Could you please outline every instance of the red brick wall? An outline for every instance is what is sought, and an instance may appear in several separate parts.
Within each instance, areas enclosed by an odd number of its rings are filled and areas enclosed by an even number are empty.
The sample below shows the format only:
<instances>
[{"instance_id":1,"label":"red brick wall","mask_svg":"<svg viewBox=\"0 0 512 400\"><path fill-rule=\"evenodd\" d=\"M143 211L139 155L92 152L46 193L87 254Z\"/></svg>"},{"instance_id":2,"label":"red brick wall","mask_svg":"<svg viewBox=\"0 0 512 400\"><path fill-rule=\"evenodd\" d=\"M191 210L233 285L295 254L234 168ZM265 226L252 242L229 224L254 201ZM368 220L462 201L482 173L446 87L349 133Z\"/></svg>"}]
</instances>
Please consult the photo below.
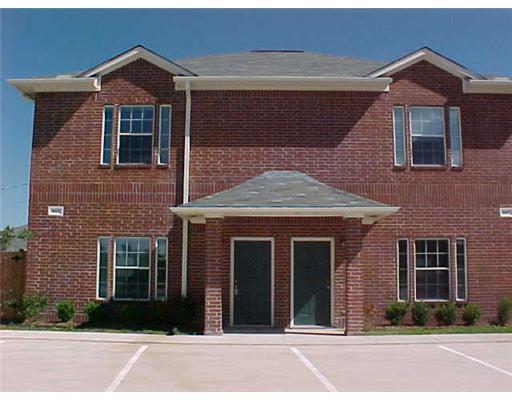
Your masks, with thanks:
<instances>
[{"instance_id":1,"label":"red brick wall","mask_svg":"<svg viewBox=\"0 0 512 400\"><path fill-rule=\"evenodd\" d=\"M509 116L512 105L512 96L462 94L460 80L424 61L396 74L389 93L241 91L192 93L191 199L220 191L267 170L296 170L304 172L328 184L403 208L398 214L373 227L364 235L358 261L363 267L365 303L378 305L381 317L383 307L396 297L396 238L463 237L467 238L469 298L483 308L485 320L493 319L498 296L512 293L512 261L508 248L512 240L511 222L498 216L498 207L512 204L512 120ZM168 207L181 202L184 93L174 93L171 75L143 61L136 61L103 78L102 92L90 94L42 94L37 96L31 176L30 226L38 235L29 247L28 288L32 291L41 291L56 299L64 295L82 301L94 297L96 262L96 238L101 235L141 235L155 237L170 232L170 262L169 281L171 294L179 294L181 259L181 223L168 212ZM171 161L169 167L132 168L99 166L102 110L104 104L169 103L173 105ZM393 168L392 105L429 105L461 107L464 168L455 169ZM225 258L229 248L228 235L269 236L269 230L276 232L276 255L283 270L289 265L289 235L340 236L343 224L332 220L318 225L299 219L253 220L227 221L223 249ZM199 298L204 294L204 226L191 225L189 286L191 294ZM46 206L65 205L64 219L46 217ZM288 304L275 304L278 324L285 324L289 313ZM337 282L341 295L336 297L336 310L343 311L344 285ZM279 296L286 302L287 288L284 280ZM230 286L224 286L224 297Z\"/></svg>"}]
</instances>

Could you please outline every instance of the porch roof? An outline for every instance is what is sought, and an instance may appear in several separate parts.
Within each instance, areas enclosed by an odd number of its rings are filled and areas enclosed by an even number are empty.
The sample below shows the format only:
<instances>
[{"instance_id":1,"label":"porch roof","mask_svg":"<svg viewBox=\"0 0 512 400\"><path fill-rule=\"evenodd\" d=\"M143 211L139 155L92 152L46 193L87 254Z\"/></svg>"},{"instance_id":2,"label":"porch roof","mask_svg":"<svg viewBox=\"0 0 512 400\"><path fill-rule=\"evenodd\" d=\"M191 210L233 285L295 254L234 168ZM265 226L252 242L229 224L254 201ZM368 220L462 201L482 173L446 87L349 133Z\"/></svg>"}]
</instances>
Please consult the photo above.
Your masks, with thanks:
<instances>
[{"instance_id":1,"label":"porch roof","mask_svg":"<svg viewBox=\"0 0 512 400\"><path fill-rule=\"evenodd\" d=\"M250 179L230 189L210 195L177 207L172 207L171 211L180 216L196 223L204 223L206 218L236 216L338 216L350 218L362 218L364 223L373 223L398 211L399 207L394 207L357 195L331 187L303 173L295 171L269 171Z\"/></svg>"}]
</instances>

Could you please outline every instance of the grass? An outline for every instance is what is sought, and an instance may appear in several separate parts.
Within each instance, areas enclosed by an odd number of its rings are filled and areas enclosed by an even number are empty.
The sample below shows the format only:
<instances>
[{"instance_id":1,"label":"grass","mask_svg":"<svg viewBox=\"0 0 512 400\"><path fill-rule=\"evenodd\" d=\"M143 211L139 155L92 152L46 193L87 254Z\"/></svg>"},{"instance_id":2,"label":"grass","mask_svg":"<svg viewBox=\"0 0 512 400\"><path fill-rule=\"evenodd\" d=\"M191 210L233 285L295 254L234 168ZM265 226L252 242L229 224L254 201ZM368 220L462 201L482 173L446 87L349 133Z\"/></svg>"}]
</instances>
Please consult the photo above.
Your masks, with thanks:
<instances>
[{"instance_id":1,"label":"grass","mask_svg":"<svg viewBox=\"0 0 512 400\"><path fill-rule=\"evenodd\" d=\"M197 334L195 331L175 328L171 329L134 327L123 327L107 326L103 327L99 326L91 326L86 324L75 326L67 324L33 324L12 323L8 324L0 324L0 330L16 330L39 331L56 331L79 332L91 332L114 333L131 333L163 335L193 335Z\"/></svg>"},{"instance_id":2,"label":"grass","mask_svg":"<svg viewBox=\"0 0 512 400\"><path fill-rule=\"evenodd\" d=\"M393 326L388 326L380 328L376 328L366 332L366 335L416 335L439 334L465 334L488 333L512 333L512 326L480 325L478 326L458 326L436 327L406 326L401 326L397 327Z\"/></svg>"}]
</instances>

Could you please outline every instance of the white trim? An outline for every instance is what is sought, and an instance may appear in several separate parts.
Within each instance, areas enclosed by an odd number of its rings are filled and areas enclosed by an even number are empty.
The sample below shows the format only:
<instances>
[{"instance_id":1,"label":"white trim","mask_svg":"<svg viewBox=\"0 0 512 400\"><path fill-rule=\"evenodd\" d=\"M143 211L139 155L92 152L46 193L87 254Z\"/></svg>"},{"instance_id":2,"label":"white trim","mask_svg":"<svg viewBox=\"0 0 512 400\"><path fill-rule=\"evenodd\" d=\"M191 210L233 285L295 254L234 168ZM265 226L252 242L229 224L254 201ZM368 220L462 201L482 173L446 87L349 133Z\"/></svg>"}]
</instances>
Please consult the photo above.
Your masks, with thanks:
<instances>
[{"instance_id":1,"label":"white trim","mask_svg":"<svg viewBox=\"0 0 512 400\"><path fill-rule=\"evenodd\" d=\"M159 106L158 129L158 146L157 165L168 165L170 161L170 152L172 133L172 104L162 104ZM167 163L163 163L160 161L161 149L162 124L162 108L167 107L169 108L169 130L168 134L169 138L168 149L168 155L169 159Z\"/></svg>"},{"instance_id":2,"label":"white trim","mask_svg":"<svg viewBox=\"0 0 512 400\"><path fill-rule=\"evenodd\" d=\"M461 118L461 114L460 107L449 107L448 112L449 126L450 142L451 156L451 160L450 165L455 168L459 168L463 167L464 163L463 150L462 133ZM454 133L458 136L460 147L460 164L454 164L453 151L453 136L451 122L451 117L450 113L453 109L457 111L458 125L458 132Z\"/></svg>"},{"instance_id":3,"label":"white trim","mask_svg":"<svg viewBox=\"0 0 512 400\"><path fill-rule=\"evenodd\" d=\"M101 89L101 83L99 78L81 78L67 77L63 78L59 77L53 78L42 78L20 79L8 79L6 82L13 86L25 96L30 99L34 99L36 93L49 92L99 92Z\"/></svg>"},{"instance_id":4,"label":"white trim","mask_svg":"<svg viewBox=\"0 0 512 400\"><path fill-rule=\"evenodd\" d=\"M500 217L507 218L511 218L512 216L512 207L501 207L499 211L500 211Z\"/></svg>"},{"instance_id":5,"label":"white trim","mask_svg":"<svg viewBox=\"0 0 512 400\"><path fill-rule=\"evenodd\" d=\"M103 109L102 118L102 123L101 142L100 165L111 165L112 161L112 154L113 150L112 145L114 133L115 110L115 106L113 105L104 105ZM111 148L110 160L107 164L103 160L104 145L105 135L105 127L106 119L105 115L107 107L112 109L112 121L111 144Z\"/></svg>"},{"instance_id":6,"label":"white trim","mask_svg":"<svg viewBox=\"0 0 512 400\"><path fill-rule=\"evenodd\" d=\"M155 270L154 291L154 300L167 300L168 296L168 281L169 277L168 273L169 255L169 245L167 237L156 237L155 240L155 255L154 266ZM164 297L158 297L158 240L165 240L165 251L166 249L165 260L166 264L165 271L165 275L166 277L165 282L165 286Z\"/></svg>"},{"instance_id":7,"label":"white trim","mask_svg":"<svg viewBox=\"0 0 512 400\"><path fill-rule=\"evenodd\" d=\"M393 78L346 77L273 76L175 76L173 79L175 83L175 90L179 91L186 90L186 85L190 84L192 90L290 90L295 91L299 90L312 91L360 91L383 92L389 91L389 86Z\"/></svg>"},{"instance_id":8,"label":"white trim","mask_svg":"<svg viewBox=\"0 0 512 400\"><path fill-rule=\"evenodd\" d=\"M414 301L429 302L447 302L451 301L452 297L451 286L451 265L452 267L451 258L451 240L446 237L442 237L426 238L422 237L413 239L414 251L413 255L414 259ZM448 268L430 267L419 268L421 270L427 271L434 270L441 270L445 271L448 270L448 299L417 299L417 290L416 273L418 268L416 267L416 241L426 241L430 240L435 240L437 241L444 240L448 241Z\"/></svg>"},{"instance_id":9,"label":"white trim","mask_svg":"<svg viewBox=\"0 0 512 400\"><path fill-rule=\"evenodd\" d=\"M112 297L114 300L125 301L149 301L151 298L151 237L142 237L134 236L136 237L125 236L113 237L114 244L113 255L113 278ZM116 280L116 268L123 269L140 269L149 271L148 278L148 297L144 299L120 298L116 298L115 294ZM118 238L119 240L126 239L142 239L149 240L149 255L148 266L147 268L143 268L127 266L116 266L116 247Z\"/></svg>"},{"instance_id":10,"label":"white trim","mask_svg":"<svg viewBox=\"0 0 512 400\"><path fill-rule=\"evenodd\" d=\"M455 253L455 295L456 301L468 301L468 290L467 267L467 243L466 239L462 237L457 237L459 238L455 238L454 244L455 250L454 255ZM464 242L464 272L465 298L459 297L458 286L458 260L457 243L459 240Z\"/></svg>"},{"instance_id":11,"label":"white trim","mask_svg":"<svg viewBox=\"0 0 512 400\"><path fill-rule=\"evenodd\" d=\"M406 114L405 110L405 106L396 105L392 107L393 141L394 166L403 167L407 165L407 156L406 127L406 123L405 118ZM396 141L395 122L395 109L401 109L402 115L402 132L404 148L403 152L404 160L403 164L399 164L397 161L397 145Z\"/></svg>"},{"instance_id":12,"label":"white trim","mask_svg":"<svg viewBox=\"0 0 512 400\"><path fill-rule=\"evenodd\" d=\"M397 301L401 302L405 302L409 301L410 297L410 281L409 283L410 277L410 267L409 258L410 254L409 247L409 239L401 237L397 238L396 245L396 269L397 277L396 281L397 287ZM402 240L406 242L407 254L407 294L404 300L400 299L400 281L399 274L400 270L399 266L400 255L399 244Z\"/></svg>"},{"instance_id":13,"label":"white trim","mask_svg":"<svg viewBox=\"0 0 512 400\"><path fill-rule=\"evenodd\" d=\"M236 241L268 241L271 245L271 289L271 327L275 327L275 318L274 316L275 302L275 252L274 237L245 237L242 236L238 237L231 237L230 242L230 305L229 324L232 328L234 325L234 246Z\"/></svg>"},{"instance_id":14,"label":"white trim","mask_svg":"<svg viewBox=\"0 0 512 400\"><path fill-rule=\"evenodd\" d=\"M314 217L318 216L356 218L366 218L376 222L386 217L399 211L400 207L375 206L377 207L170 207L171 211L180 217L189 219L193 223L204 223L205 218L223 218L229 216L251 216L255 217L276 216L288 216L292 217L297 216L309 216Z\"/></svg>"},{"instance_id":15,"label":"white trim","mask_svg":"<svg viewBox=\"0 0 512 400\"><path fill-rule=\"evenodd\" d=\"M440 106L409 106L408 109L410 148L410 159L412 167L437 168L447 167L447 154L446 133L446 129L445 112L444 107ZM411 115L412 109L420 109L418 108L429 109L440 109L442 112L443 132L444 156L444 164L415 164L413 154L413 136L424 137L442 137L439 135L413 135L412 128L412 120Z\"/></svg>"},{"instance_id":16,"label":"white trim","mask_svg":"<svg viewBox=\"0 0 512 400\"><path fill-rule=\"evenodd\" d=\"M153 52L146 49L141 46L138 46L121 54L116 57L101 64L87 71L83 74L86 77L91 77L97 75L101 76L112 72L136 60L141 58L157 66L162 69L174 74L191 75L192 72L176 64Z\"/></svg>"},{"instance_id":17,"label":"white trim","mask_svg":"<svg viewBox=\"0 0 512 400\"><path fill-rule=\"evenodd\" d=\"M438 54L427 48L422 48L412 53L399 59L373 72L369 76L374 78L392 75L417 63L424 60L444 70L449 73L462 79L467 78L478 79L479 76L445 57Z\"/></svg>"},{"instance_id":18,"label":"white trim","mask_svg":"<svg viewBox=\"0 0 512 400\"><path fill-rule=\"evenodd\" d=\"M309 327L302 325L295 325L294 320L294 242L304 242L308 241L321 242L330 242L330 293L330 326L332 327L334 323L334 294L335 278L334 274L335 266L335 241L334 237L292 237L290 243L290 263L291 261L290 276L290 328L299 327Z\"/></svg>"},{"instance_id":19,"label":"white trim","mask_svg":"<svg viewBox=\"0 0 512 400\"><path fill-rule=\"evenodd\" d=\"M96 299L100 300L104 300L107 298L105 297L100 297L99 294L99 288L100 280L99 282L100 274L100 254L101 250L100 241L102 239L107 239L107 291L108 289L108 258L110 243L110 237L106 236L101 236L97 237L97 258L96 279Z\"/></svg>"},{"instance_id":20,"label":"white trim","mask_svg":"<svg viewBox=\"0 0 512 400\"><path fill-rule=\"evenodd\" d=\"M512 79L472 79L463 81L463 93L479 93L502 94L512 94Z\"/></svg>"},{"instance_id":21,"label":"white trim","mask_svg":"<svg viewBox=\"0 0 512 400\"><path fill-rule=\"evenodd\" d=\"M184 155L183 178L183 205L189 202L189 174L190 152L190 137L191 115L191 99L190 84L189 81L186 85L185 127L184 142ZM182 227L182 254L181 277L181 294L184 298L187 294L188 288L188 243L189 221L184 217Z\"/></svg>"},{"instance_id":22,"label":"white trim","mask_svg":"<svg viewBox=\"0 0 512 400\"><path fill-rule=\"evenodd\" d=\"M121 104L116 108L118 108L117 117L117 140L116 165L149 165L153 164L153 139L155 124L155 104ZM120 163L119 160L120 140L120 136L152 136L151 145L151 163ZM121 133L121 111L123 107L152 107L153 111L152 133Z\"/></svg>"}]
</instances>

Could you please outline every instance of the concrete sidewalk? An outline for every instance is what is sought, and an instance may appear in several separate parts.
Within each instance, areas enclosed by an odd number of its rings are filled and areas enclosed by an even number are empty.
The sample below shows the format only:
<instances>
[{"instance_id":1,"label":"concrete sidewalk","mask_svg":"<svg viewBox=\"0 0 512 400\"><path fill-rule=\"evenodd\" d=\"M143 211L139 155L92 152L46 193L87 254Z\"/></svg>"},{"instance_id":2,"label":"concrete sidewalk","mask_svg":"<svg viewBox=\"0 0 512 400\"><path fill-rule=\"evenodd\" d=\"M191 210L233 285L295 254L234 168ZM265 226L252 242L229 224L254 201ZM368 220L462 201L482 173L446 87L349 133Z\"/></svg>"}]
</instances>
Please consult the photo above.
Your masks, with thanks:
<instances>
[{"instance_id":1,"label":"concrete sidewalk","mask_svg":"<svg viewBox=\"0 0 512 400\"><path fill-rule=\"evenodd\" d=\"M182 335L174 336L151 334L133 334L117 333L83 332L1 330L0 330L0 340L46 340L100 342L144 344L186 344L205 345L280 346L292 346L347 345L351 346L360 345L393 345L426 344L475 343L512 343L512 334L455 334L433 335L398 335L376 336L344 336L301 334L225 334L221 336Z\"/></svg>"}]
</instances>

